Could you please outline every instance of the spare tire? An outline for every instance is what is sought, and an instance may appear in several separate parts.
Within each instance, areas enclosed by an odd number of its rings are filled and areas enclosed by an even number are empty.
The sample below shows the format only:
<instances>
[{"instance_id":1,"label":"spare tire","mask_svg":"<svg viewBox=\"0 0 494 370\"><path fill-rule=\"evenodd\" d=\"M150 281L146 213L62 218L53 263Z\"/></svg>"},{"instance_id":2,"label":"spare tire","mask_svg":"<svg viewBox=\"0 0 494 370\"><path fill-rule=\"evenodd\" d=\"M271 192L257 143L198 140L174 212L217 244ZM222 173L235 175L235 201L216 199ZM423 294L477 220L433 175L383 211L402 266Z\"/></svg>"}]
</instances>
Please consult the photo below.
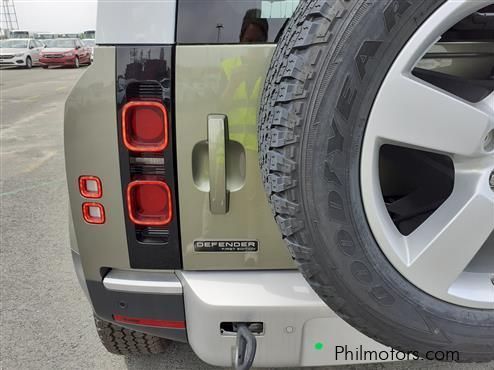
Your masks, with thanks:
<instances>
[{"instance_id":1,"label":"spare tire","mask_svg":"<svg viewBox=\"0 0 494 370\"><path fill-rule=\"evenodd\" d=\"M462 88L451 88L442 74L414 69L420 59L442 34L462 19L494 1L420 0L314 0L302 2L286 27L274 54L264 88L259 119L259 140L260 162L265 188L285 241L302 274L325 303L358 330L384 344L405 352L413 351L430 360L431 351L456 352L445 360L465 362L486 362L494 359L494 259L494 192L488 181L494 181L494 143L494 124L494 97L491 85L489 93L460 95L472 87L466 79L454 79ZM469 95L478 97L478 101L466 101Z\"/></svg>"}]
</instances>

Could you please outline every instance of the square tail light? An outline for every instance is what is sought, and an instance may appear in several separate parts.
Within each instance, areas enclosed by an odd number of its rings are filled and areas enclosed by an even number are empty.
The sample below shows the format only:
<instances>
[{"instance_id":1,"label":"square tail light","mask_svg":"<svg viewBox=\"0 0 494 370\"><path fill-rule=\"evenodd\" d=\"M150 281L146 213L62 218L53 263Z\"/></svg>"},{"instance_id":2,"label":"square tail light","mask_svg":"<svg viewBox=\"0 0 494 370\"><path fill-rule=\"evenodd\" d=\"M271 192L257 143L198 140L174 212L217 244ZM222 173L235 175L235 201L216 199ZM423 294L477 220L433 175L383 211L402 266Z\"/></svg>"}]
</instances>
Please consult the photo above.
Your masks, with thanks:
<instances>
[{"instance_id":1,"label":"square tail light","mask_svg":"<svg viewBox=\"0 0 494 370\"><path fill-rule=\"evenodd\" d=\"M137 225L154 226L161 226L169 224L172 219L172 205L171 192L169 187L164 181L144 180L136 180L129 184L127 190L127 204L129 216L132 222Z\"/></svg>"},{"instance_id":2,"label":"square tail light","mask_svg":"<svg viewBox=\"0 0 494 370\"><path fill-rule=\"evenodd\" d=\"M101 181L98 177L92 176L80 176L79 179L79 187L80 193L83 197L88 198L94 198L94 199L102 197L102 188Z\"/></svg>"},{"instance_id":3,"label":"square tail light","mask_svg":"<svg viewBox=\"0 0 494 370\"><path fill-rule=\"evenodd\" d=\"M168 144L168 117L166 109L164 105L158 102L148 101L131 101L124 105L122 112L122 135L124 144L128 150L136 152L159 152L164 150Z\"/></svg>"},{"instance_id":4,"label":"square tail light","mask_svg":"<svg viewBox=\"0 0 494 370\"><path fill-rule=\"evenodd\" d=\"M105 213L103 205L99 203L83 203L82 208L83 217L86 222L90 224L105 224Z\"/></svg>"}]
</instances>

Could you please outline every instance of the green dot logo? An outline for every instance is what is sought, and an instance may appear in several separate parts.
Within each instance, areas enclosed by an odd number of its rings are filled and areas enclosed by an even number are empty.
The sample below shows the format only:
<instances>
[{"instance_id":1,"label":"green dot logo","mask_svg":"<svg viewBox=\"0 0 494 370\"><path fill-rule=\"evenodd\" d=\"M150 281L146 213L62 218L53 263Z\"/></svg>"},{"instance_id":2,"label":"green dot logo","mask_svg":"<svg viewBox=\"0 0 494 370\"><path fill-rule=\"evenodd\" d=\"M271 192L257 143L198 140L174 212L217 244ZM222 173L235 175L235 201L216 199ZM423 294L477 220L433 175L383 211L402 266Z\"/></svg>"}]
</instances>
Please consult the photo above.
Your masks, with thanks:
<instances>
[{"instance_id":1,"label":"green dot logo","mask_svg":"<svg viewBox=\"0 0 494 370\"><path fill-rule=\"evenodd\" d=\"M315 350L319 351L323 349L324 348L324 344L321 342L316 342L314 346Z\"/></svg>"}]
</instances>

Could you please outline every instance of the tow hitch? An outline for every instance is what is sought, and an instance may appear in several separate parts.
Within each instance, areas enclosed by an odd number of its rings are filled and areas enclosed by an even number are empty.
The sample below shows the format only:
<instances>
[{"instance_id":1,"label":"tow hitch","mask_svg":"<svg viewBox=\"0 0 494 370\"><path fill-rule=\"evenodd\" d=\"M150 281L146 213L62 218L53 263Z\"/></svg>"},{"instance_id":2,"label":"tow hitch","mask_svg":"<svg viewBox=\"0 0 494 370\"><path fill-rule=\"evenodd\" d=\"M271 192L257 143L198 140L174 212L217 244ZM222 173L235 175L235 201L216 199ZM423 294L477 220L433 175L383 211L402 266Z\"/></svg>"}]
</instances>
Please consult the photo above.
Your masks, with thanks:
<instances>
[{"instance_id":1,"label":"tow hitch","mask_svg":"<svg viewBox=\"0 0 494 370\"><path fill-rule=\"evenodd\" d=\"M237 323L236 349L235 347L234 368L237 370L247 370L251 368L256 354L257 341L253 333L251 332L250 327L252 324L248 327L245 323Z\"/></svg>"}]
</instances>

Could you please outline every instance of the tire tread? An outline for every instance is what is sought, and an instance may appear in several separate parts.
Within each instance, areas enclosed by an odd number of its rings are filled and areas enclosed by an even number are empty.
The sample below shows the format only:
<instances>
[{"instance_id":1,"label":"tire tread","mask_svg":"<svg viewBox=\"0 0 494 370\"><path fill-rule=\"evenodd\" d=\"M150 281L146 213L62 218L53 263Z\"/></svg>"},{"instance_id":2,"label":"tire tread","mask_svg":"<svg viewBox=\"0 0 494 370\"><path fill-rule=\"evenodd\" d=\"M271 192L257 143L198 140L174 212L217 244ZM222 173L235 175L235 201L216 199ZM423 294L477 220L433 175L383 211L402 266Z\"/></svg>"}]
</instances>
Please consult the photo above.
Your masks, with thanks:
<instances>
[{"instance_id":1,"label":"tire tread","mask_svg":"<svg viewBox=\"0 0 494 370\"><path fill-rule=\"evenodd\" d=\"M309 231L302 210L302 201L299 197L298 181L300 168L297 157L302 146L301 137L303 114L309 111L315 111L307 106L314 99L310 99L316 76L324 60L323 54L328 43L338 34L338 42L334 44L333 55L338 55L345 46L354 27L372 4L372 1L346 0L308 0L300 4L281 37L272 59L265 83L258 120L259 160L264 185L275 219L279 226L284 240L297 266L311 286L325 302L331 302L331 308L341 317L352 324L356 329L382 343L389 344L390 336L383 332L376 332L368 321L354 315L349 302L338 292L342 289L333 282L319 262L314 250L306 241ZM334 133L332 140L333 155L337 155L341 150L344 133L339 133L337 125L333 125ZM480 354L470 357L468 353L462 353L461 362L484 362L490 360L489 354L484 355ZM340 175L339 169L333 167L328 182L341 187ZM336 69L340 62L336 57L328 69ZM393 347L405 353L409 349L399 344ZM337 268L330 266L334 273L338 273ZM352 17L344 17L350 13ZM327 84L328 80L320 83ZM345 220L350 216L344 215Z\"/></svg>"},{"instance_id":2,"label":"tire tread","mask_svg":"<svg viewBox=\"0 0 494 370\"><path fill-rule=\"evenodd\" d=\"M131 330L100 319L95 316L94 319L98 335L105 348L111 353L121 355L154 354L162 353L166 350L167 342L165 339L147 334Z\"/></svg>"}]
</instances>

